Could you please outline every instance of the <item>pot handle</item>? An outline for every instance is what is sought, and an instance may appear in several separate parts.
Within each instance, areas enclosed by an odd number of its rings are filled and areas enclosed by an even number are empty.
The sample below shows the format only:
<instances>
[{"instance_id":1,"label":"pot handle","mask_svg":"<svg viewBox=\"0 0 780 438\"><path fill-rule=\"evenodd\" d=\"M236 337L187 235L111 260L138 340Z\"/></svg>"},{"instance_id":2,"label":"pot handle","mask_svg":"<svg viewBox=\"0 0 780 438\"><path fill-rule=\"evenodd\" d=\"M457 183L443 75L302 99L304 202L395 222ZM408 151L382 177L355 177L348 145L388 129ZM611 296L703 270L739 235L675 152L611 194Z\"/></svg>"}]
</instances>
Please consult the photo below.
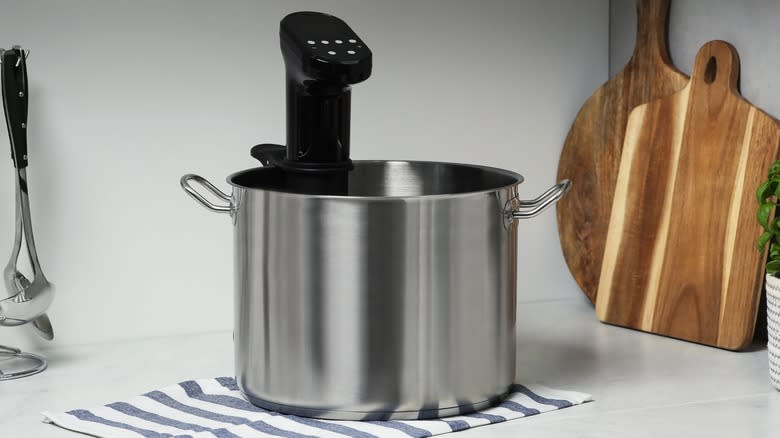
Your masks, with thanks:
<instances>
[{"instance_id":1,"label":"pot handle","mask_svg":"<svg viewBox=\"0 0 780 438\"><path fill-rule=\"evenodd\" d=\"M188 174L181 177L180 184L186 193L200 204L209 210L218 213L231 213L233 209L231 199L231 197L220 190L211 183L199 175L192 174ZM215 196L227 202L227 205L222 205L216 204L208 200L191 185L189 181L195 181L205 188Z\"/></svg>"},{"instance_id":2,"label":"pot handle","mask_svg":"<svg viewBox=\"0 0 780 438\"><path fill-rule=\"evenodd\" d=\"M518 219L526 219L534 217L538 215L551 205L557 201L569 190L571 183L569 179L564 179L533 200L518 200L519 208L515 209L510 209L507 213L511 220Z\"/></svg>"}]
</instances>

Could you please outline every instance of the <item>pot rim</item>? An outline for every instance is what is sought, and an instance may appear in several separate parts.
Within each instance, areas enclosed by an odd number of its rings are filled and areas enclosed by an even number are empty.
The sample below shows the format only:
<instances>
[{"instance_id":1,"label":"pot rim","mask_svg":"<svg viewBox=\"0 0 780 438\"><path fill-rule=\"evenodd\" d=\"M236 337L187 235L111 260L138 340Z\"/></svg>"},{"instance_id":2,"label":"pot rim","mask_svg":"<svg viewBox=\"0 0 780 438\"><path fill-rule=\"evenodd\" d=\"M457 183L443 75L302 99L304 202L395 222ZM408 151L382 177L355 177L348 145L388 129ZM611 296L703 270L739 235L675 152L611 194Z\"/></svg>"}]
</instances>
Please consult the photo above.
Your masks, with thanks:
<instances>
[{"instance_id":1,"label":"pot rim","mask_svg":"<svg viewBox=\"0 0 780 438\"><path fill-rule=\"evenodd\" d=\"M500 190L516 186L524 182L524 178L521 174L501 168L481 165L437 161L419 160L353 160L354 163L369 164L375 163L390 164L413 164L459 166L483 170L512 178L516 180L510 184L503 185L487 189L477 190L465 192L438 194L408 195L395 196L333 195L311 194L299 193L273 189L248 187L234 182L234 179L251 172L262 171L262 169L268 169L272 167L258 167L246 169L232 173L226 179L228 184L234 187L243 189L270 192L285 196L321 199L388 201L430 199L447 199L493 193Z\"/></svg>"}]
</instances>

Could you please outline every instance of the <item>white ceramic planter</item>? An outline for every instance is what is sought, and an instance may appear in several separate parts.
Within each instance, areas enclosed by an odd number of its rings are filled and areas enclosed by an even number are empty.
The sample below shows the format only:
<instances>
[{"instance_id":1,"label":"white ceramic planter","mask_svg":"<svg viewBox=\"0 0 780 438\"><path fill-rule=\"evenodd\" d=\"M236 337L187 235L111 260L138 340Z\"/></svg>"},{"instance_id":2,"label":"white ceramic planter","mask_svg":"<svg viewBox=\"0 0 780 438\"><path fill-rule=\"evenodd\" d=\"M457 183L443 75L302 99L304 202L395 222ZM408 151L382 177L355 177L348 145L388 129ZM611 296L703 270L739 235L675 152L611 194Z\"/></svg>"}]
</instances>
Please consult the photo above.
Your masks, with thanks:
<instances>
[{"instance_id":1,"label":"white ceramic planter","mask_svg":"<svg viewBox=\"0 0 780 438\"><path fill-rule=\"evenodd\" d=\"M767 274L766 278L767 326L768 346L769 372L770 379L775 387L780 391L780 279Z\"/></svg>"}]
</instances>

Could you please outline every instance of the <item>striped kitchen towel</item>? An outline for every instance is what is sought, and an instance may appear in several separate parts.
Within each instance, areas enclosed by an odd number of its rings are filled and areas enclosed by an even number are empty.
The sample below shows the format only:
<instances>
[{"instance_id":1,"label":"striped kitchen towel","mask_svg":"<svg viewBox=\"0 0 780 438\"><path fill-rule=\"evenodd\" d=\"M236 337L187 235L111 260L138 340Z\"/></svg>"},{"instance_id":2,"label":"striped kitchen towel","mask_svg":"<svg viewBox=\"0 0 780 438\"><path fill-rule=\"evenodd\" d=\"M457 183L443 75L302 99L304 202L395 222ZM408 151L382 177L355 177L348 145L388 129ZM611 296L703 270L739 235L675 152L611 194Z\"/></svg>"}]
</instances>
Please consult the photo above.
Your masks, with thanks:
<instances>
[{"instance_id":1,"label":"striped kitchen towel","mask_svg":"<svg viewBox=\"0 0 780 438\"><path fill-rule=\"evenodd\" d=\"M123 401L88 409L78 409L58 414L42 413L47 421L63 428L99 437L153 437L157 438L180 437L204 438L209 437L277 437L298 438L321 437L426 437L529 416L577 405L592 400L590 395L576 392L556 390L539 385L514 385L512 394L500 405L475 413L432 420L350 421L320 420L276 413L255 406L248 402L239 390L233 377L222 377L214 379L204 379L184 382Z\"/></svg>"}]
</instances>

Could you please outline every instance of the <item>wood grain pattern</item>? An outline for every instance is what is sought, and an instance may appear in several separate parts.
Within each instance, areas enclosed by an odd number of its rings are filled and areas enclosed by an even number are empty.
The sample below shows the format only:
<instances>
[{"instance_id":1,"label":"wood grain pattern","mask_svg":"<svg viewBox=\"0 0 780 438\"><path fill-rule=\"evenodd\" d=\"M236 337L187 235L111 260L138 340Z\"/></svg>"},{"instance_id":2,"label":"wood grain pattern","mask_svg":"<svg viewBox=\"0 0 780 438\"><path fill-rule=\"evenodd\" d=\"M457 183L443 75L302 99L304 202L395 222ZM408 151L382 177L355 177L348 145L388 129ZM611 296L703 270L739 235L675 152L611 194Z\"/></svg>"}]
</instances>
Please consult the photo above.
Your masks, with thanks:
<instances>
[{"instance_id":1,"label":"wood grain pattern","mask_svg":"<svg viewBox=\"0 0 780 438\"><path fill-rule=\"evenodd\" d=\"M597 316L604 322L733 350L746 348L751 342L761 290L764 255L755 250L755 241L761 230L755 219L756 203L754 193L780 149L780 123L738 95L739 60L736 50L724 41L713 41L704 45L697 54L691 80L680 92L637 107L629 117L605 249L596 304Z\"/></svg>"},{"instance_id":2,"label":"wood grain pattern","mask_svg":"<svg viewBox=\"0 0 780 438\"><path fill-rule=\"evenodd\" d=\"M558 169L558 180L570 179L573 183L569 193L557 203L558 230L563 253L569 268L580 287L591 301L595 302L605 241L628 115L633 108L654 99L669 95L685 86L689 78L671 65L666 42L666 24L670 0L639 0L637 4L638 24L636 43L633 54L624 69L594 92L579 111L564 143Z\"/></svg>"}]
</instances>

